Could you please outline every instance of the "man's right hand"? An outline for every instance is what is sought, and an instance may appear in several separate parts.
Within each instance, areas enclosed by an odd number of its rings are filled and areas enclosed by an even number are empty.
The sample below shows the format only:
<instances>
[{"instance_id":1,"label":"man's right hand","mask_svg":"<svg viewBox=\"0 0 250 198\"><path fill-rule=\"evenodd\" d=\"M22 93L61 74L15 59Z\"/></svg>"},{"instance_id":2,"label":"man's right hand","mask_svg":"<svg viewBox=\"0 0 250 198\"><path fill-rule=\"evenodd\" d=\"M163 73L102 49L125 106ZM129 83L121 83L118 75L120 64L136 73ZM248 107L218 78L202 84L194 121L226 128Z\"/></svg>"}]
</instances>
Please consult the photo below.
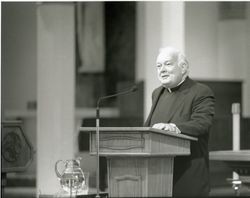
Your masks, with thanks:
<instances>
[{"instance_id":1,"label":"man's right hand","mask_svg":"<svg viewBox=\"0 0 250 198\"><path fill-rule=\"evenodd\" d=\"M151 127L157 129L164 130L172 132L179 133L177 134L181 133L181 132L175 124L171 123L159 123L155 124Z\"/></svg>"}]
</instances>

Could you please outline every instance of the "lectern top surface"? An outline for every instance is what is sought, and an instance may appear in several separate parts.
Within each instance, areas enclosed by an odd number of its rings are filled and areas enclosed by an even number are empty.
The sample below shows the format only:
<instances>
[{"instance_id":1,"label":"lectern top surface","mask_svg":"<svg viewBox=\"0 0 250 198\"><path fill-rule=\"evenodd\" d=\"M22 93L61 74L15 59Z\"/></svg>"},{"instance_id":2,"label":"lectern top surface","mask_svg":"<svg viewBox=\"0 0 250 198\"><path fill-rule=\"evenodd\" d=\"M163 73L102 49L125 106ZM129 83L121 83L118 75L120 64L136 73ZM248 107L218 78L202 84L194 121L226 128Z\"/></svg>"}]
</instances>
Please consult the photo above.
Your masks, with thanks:
<instances>
[{"instance_id":1,"label":"lectern top surface","mask_svg":"<svg viewBox=\"0 0 250 198\"><path fill-rule=\"evenodd\" d=\"M183 139L194 140L192 141L197 141L197 138L182 134L177 134L174 132L162 130L156 129L149 127L100 127L99 130L101 132L126 132L130 133L139 132L149 132L161 134L169 136L178 137ZM80 127L80 131L85 132L96 132L96 127Z\"/></svg>"}]
</instances>

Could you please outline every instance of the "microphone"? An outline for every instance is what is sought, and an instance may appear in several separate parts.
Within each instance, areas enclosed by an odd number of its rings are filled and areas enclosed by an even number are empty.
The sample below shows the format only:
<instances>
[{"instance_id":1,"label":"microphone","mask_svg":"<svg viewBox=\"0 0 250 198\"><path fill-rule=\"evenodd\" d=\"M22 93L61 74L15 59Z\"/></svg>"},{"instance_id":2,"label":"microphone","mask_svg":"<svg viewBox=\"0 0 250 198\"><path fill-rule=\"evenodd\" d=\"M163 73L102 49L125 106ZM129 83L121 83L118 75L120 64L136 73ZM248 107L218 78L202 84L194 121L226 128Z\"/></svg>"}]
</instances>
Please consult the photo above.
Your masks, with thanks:
<instances>
[{"instance_id":1,"label":"microphone","mask_svg":"<svg viewBox=\"0 0 250 198\"><path fill-rule=\"evenodd\" d=\"M102 100L110 98L119 96L124 95L137 91L138 88L135 84L134 86L127 90L122 91L115 94L100 97L97 101L96 110L96 137L97 161L96 178L96 183L97 193L96 198L100 198L99 193L99 188L100 184L99 181L100 176L99 169L100 165L99 158L99 136L100 118L100 109L99 107Z\"/></svg>"},{"instance_id":2,"label":"microphone","mask_svg":"<svg viewBox=\"0 0 250 198\"><path fill-rule=\"evenodd\" d=\"M106 96L103 96L98 99L97 104L97 108L99 108L100 102L104 99L110 98L113 97L117 97L118 96L127 94L137 91L137 89L138 89L136 85L134 85L134 86L127 90L114 94Z\"/></svg>"}]
</instances>

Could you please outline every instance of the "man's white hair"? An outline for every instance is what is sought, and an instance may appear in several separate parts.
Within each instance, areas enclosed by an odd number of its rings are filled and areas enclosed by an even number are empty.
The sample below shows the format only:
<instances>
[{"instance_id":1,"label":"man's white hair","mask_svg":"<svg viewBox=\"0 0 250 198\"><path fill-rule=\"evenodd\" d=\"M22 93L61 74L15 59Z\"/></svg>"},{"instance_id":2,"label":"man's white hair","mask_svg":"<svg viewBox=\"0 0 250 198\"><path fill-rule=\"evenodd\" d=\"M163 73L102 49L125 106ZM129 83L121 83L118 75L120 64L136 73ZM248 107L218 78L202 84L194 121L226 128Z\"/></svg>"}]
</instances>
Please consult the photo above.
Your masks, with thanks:
<instances>
[{"instance_id":1,"label":"man's white hair","mask_svg":"<svg viewBox=\"0 0 250 198\"><path fill-rule=\"evenodd\" d=\"M168 54L172 54L172 55L176 56L177 60L178 60L178 64L179 66L183 64L185 64L187 68L187 73L189 69L189 64L185 55L175 48L170 46L168 46L166 47L160 48L159 51L160 55L161 53L166 54L164 53Z\"/></svg>"}]
</instances>

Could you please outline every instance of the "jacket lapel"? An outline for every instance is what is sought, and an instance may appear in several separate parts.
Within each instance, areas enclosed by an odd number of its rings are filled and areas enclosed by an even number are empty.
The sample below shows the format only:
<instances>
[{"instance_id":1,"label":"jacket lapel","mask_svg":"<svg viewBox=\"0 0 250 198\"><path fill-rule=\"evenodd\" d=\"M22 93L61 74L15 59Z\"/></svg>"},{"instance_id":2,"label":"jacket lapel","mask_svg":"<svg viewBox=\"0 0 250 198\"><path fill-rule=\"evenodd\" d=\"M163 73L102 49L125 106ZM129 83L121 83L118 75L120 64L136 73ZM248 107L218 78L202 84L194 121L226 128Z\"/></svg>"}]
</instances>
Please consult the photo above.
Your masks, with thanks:
<instances>
[{"instance_id":1,"label":"jacket lapel","mask_svg":"<svg viewBox=\"0 0 250 198\"><path fill-rule=\"evenodd\" d=\"M161 87L158 88L153 96L153 99L151 109L148 117L145 123L144 122L144 126L150 126L150 121L155 108L161 94L163 92L165 88L161 86Z\"/></svg>"},{"instance_id":2,"label":"jacket lapel","mask_svg":"<svg viewBox=\"0 0 250 198\"><path fill-rule=\"evenodd\" d=\"M169 112L166 118L166 122L168 123L172 121L171 120L178 109L178 107L179 109L184 101L185 97L185 91L184 93L182 92L177 92L176 99L174 103L171 107Z\"/></svg>"},{"instance_id":3,"label":"jacket lapel","mask_svg":"<svg viewBox=\"0 0 250 198\"><path fill-rule=\"evenodd\" d=\"M172 106L166 119L168 124L172 119L178 109L179 108L180 108L185 101L186 100L184 100L186 96L185 96L189 91L190 87L192 86L193 82L188 76L187 78L183 84L179 89L179 90L175 92L176 96L176 98L175 102Z\"/></svg>"}]
</instances>

